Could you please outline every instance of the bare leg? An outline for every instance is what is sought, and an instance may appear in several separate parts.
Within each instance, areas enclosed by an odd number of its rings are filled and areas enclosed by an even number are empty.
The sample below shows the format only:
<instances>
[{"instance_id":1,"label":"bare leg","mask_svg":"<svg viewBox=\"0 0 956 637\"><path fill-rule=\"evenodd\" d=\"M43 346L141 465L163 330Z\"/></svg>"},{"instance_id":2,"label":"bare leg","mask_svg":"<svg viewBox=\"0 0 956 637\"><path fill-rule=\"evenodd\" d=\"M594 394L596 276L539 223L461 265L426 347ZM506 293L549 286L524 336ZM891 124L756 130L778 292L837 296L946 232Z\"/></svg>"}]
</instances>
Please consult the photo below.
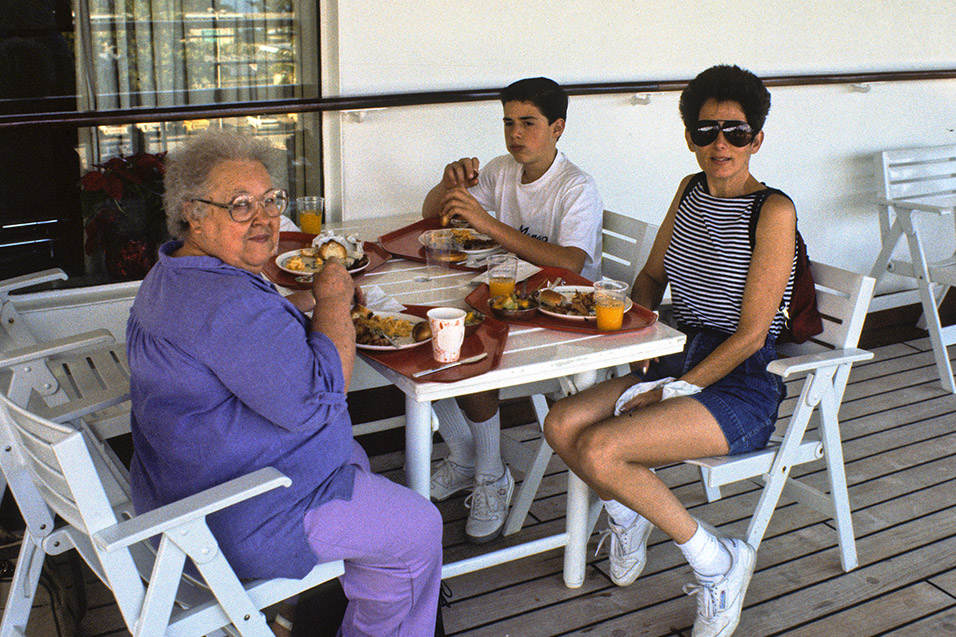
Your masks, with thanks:
<instances>
[{"instance_id":1,"label":"bare leg","mask_svg":"<svg viewBox=\"0 0 956 637\"><path fill-rule=\"evenodd\" d=\"M675 398L617 417L613 416L613 404L622 392L637 379L613 379L553 405L545 424L545 433L550 444L575 473L603 499L615 499L641 514L678 543L685 543L697 529L697 524L680 502L650 468L691 458L727 454L728 446L721 429L708 410L692 398Z\"/></svg>"}]
</instances>

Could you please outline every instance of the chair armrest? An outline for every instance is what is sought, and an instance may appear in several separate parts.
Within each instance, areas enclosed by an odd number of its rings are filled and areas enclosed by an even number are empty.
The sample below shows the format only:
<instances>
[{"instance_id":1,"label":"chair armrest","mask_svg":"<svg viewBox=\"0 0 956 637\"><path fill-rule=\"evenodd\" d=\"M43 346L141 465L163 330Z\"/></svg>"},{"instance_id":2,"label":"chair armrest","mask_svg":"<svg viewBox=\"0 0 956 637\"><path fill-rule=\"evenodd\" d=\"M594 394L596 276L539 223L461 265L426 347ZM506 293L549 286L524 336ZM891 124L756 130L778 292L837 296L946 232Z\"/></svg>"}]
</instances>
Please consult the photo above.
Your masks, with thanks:
<instances>
[{"instance_id":1,"label":"chair armrest","mask_svg":"<svg viewBox=\"0 0 956 637\"><path fill-rule=\"evenodd\" d=\"M824 367L841 365L847 363L852 363L873 358L874 354L868 351L856 348L849 348L778 359L768 365L767 370L772 373L785 378L792 374L814 370Z\"/></svg>"},{"instance_id":2,"label":"chair armrest","mask_svg":"<svg viewBox=\"0 0 956 637\"><path fill-rule=\"evenodd\" d=\"M903 200L880 198L880 203L884 205L891 206L908 210L927 212L943 215L953 214L953 206L942 206L917 202L916 201L901 199Z\"/></svg>"},{"instance_id":3,"label":"chair armrest","mask_svg":"<svg viewBox=\"0 0 956 637\"><path fill-rule=\"evenodd\" d=\"M0 354L0 368L5 368L45 358L74 350L113 343L115 339L108 329L98 329L89 332L55 339L26 347L9 350Z\"/></svg>"},{"instance_id":4,"label":"chair armrest","mask_svg":"<svg viewBox=\"0 0 956 637\"><path fill-rule=\"evenodd\" d=\"M0 298L11 291L57 280L67 280L68 276L62 269L56 268L55 268L11 278L0 281Z\"/></svg>"},{"instance_id":5,"label":"chair armrest","mask_svg":"<svg viewBox=\"0 0 956 637\"><path fill-rule=\"evenodd\" d=\"M278 487L288 487L292 480L273 467L265 467L170 504L147 512L97 532L92 538L101 549L111 551L139 542L210 514Z\"/></svg>"}]
</instances>

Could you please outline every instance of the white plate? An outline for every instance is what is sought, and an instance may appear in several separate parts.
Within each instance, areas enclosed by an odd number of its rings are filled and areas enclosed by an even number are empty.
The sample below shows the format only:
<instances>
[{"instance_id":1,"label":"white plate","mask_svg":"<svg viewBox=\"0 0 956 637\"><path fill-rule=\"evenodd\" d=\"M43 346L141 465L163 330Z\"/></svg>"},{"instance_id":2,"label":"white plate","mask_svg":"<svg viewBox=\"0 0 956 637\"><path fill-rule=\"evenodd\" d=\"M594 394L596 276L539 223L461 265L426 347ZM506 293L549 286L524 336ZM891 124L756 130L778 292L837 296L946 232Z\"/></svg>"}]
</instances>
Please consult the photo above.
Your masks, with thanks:
<instances>
[{"instance_id":1,"label":"white plate","mask_svg":"<svg viewBox=\"0 0 956 637\"><path fill-rule=\"evenodd\" d=\"M538 310L542 313L557 318L579 321L596 320L596 315L583 316L574 314L564 314L547 309L544 305L539 305ZM594 292L593 286L577 286L569 285L567 286L556 286L553 290L563 295L569 300L573 297L575 292ZM624 313L628 311L634 306L631 298L625 297Z\"/></svg>"},{"instance_id":2,"label":"white plate","mask_svg":"<svg viewBox=\"0 0 956 637\"><path fill-rule=\"evenodd\" d=\"M430 342L431 338L416 343L411 335L394 339L399 346L388 345L386 346L356 343L356 348L373 351L391 351L407 349L421 345ZM414 325L418 323L427 321L427 319L420 317L402 313L390 312L374 312L375 315L383 317L392 317L404 319L409 321Z\"/></svg>"},{"instance_id":3,"label":"white plate","mask_svg":"<svg viewBox=\"0 0 956 637\"><path fill-rule=\"evenodd\" d=\"M276 257L275 262L278 268L283 271L293 275L308 275L313 274L322 268L315 266L316 258L301 255L301 249L286 252ZM295 256L302 256L306 269L302 270L296 270L285 267L284 265L286 261ZM356 265L347 269L351 273L355 273L360 272L368 267L369 263L368 254L358 261Z\"/></svg>"},{"instance_id":4,"label":"white plate","mask_svg":"<svg viewBox=\"0 0 956 637\"><path fill-rule=\"evenodd\" d=\"M429 230L422 233L418 238L419 243L427 248L430 247L430 238L434 236L453 236L453 228L447 228L448 229ZM465 249L456 243L453 249L472 256L478 256L488 254L501 248L497 243L492 247L479 249ZM467 231L471 233L474 238L486 240L492 240L492 237L477 232L467 228L457 229L458 232Z\"/></svg>"}]
</instances>

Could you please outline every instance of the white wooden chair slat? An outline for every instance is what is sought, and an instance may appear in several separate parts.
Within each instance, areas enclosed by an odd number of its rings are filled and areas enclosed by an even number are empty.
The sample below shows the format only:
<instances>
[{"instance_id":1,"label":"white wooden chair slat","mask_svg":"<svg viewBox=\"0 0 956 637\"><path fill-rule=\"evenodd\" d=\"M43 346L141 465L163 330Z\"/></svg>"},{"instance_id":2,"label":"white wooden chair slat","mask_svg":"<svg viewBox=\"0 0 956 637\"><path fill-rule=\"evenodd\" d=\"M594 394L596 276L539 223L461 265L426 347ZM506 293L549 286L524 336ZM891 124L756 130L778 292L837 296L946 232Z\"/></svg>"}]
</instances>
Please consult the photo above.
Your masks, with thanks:
<instances>
[{"instance_id":1,"label":"white wooden chair slat","mask_svg":"<svg viewBox=\"0 0 956 637\"><path fill-rule=\"evenodd\" d=\"M831 299L824 306L824 333L815 338L816 343L790 344L786 351L798 355L773 361L767 370L784 377L802 373L806 374L796 408L786 421L777 422L783 436L763 449L744 454L699 459L687 462L699 466L708 501L720 498L720 486L761 477L761 494L748 528L746 540L755 548L759 546L781 495L786 492L802 503L820 510L837 521L842 566L847 572L858 565L844 470L837 415L852 364L872 358L873 354L857 347L874 285L872 278L814 262L811 267L821 298ZM791 467L820 459L826 458L830 492L824 493L790 477ZM809 424L818 419L817 431L808 434Z\"/></svg>"}]
</instances>

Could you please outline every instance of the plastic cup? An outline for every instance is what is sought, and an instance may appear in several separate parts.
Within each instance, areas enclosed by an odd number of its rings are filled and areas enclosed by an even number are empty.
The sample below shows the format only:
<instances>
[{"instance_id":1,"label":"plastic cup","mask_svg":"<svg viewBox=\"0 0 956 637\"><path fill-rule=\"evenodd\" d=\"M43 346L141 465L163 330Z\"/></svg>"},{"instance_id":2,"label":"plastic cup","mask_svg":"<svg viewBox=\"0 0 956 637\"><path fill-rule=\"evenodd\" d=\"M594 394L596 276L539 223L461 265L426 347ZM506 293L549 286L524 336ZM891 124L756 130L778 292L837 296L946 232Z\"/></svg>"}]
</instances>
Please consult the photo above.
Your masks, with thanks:
<instances>
[{"instance_id":1,"label":"plastic cup","mask_svg":"<svg viewBox=\"0 0 956 637\"><path fill-rule=\"evenodd\" d=\"M464 337L466 311L456 308L443 307L430 309L426 315L429 321L432 333L432 350L434 360L441 363L449 363L458 361Z\"/></svg>"},{"instance_id":2,"label":"plastic cup","mask_svg":"<svg viewBox=\"0 0 956 637\"><path fill-rule=\"evenodd\" d=\"M601 331L615 331L620 330L623 324L623 316L626 294L628 286L625 282L605 279L594 283L594 296L597 328Z\"/></svg>"},{"instance_id":3,"label":"plastic cup","mask_svg":"<svg viewBox=\"0 0 956 637\"><path fill-rule=\"evenodd\" d=\"M497 296L507 296L513 294L515 290L517 267L517 259L509 255L493 255L488 258L487 265L489 292L489 297L493 298Z\"/></svg>"},{"instance_id":4,"label":"plastic cup","mask_svg":"<svg viewBox=\"0 0 956 637\"><path fill-rule=\"evenodd\" d=\"M298 216L297 222L302 232L312 234L319 234L322 230L322 222L324 214L324 198L315 196L309 196L305 197L300 197L295 200L297 214Z\"/></svg>"}]
</instances>

